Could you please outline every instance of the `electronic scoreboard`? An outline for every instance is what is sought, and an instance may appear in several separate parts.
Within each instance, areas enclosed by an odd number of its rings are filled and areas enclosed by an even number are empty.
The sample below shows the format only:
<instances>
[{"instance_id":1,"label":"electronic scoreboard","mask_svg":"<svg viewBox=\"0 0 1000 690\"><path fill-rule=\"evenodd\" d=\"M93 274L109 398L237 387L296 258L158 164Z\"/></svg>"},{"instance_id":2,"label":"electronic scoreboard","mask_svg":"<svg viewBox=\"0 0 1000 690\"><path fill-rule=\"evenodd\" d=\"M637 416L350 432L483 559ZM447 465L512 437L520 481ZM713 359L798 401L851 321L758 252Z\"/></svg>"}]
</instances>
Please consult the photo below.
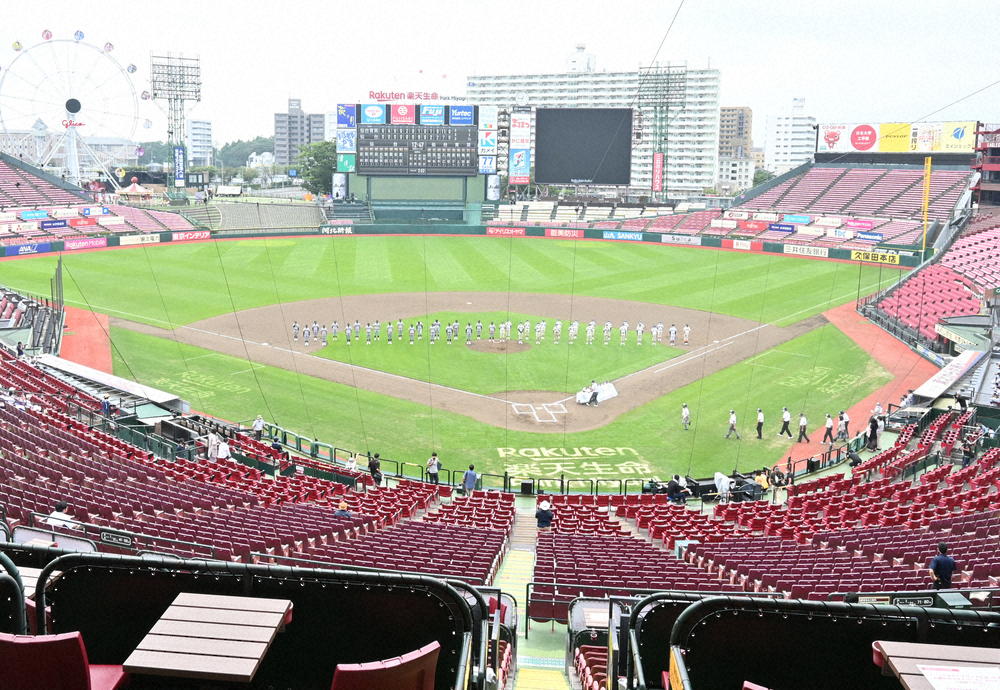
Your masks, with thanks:
<instances>
[{"instance_id":1,"label":"electronic scoreboard","mask_svg":"<svg viewBox=\"0 0 1000 690\"><path fill-rule=\"evenodd\" d=\"M380 104L376 106L358 104L357 109L363 116L357 125L356 173L364 175L449 175L474 176L479 173L477 118L478 107L469 105L455 106L437 105L433 106L397 105ZM375 113L381 107L382 113Z\"/></svg>"}]
</instances>

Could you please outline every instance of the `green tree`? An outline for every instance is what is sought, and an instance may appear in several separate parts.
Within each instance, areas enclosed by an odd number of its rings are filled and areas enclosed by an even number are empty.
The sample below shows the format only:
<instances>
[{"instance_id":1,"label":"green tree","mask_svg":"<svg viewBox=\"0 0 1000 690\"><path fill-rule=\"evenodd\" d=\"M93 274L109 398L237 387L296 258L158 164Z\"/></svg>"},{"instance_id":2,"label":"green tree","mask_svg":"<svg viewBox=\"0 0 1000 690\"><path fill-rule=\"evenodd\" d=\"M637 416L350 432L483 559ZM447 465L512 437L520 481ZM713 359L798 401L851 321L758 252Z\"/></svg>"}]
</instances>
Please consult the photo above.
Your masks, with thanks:
<instances>
[{"instance_id":1,"label":"green tree","mask_svg":"<svg viewBox=\"0 0 1000 690\"><path fill-rule=\"evenodd\" d=\"M250 154L255 153L274 152L274 137L258 137L254 139L245 141L241 140L227 143L217 150L215 161L217 165L223 165L227 168L245 167Z\"/></svg>"},{"instance_id":2,"label":"green tree","mask_svg":"<svg viewBox=\"0 0 1000 690\"><path fill-rule=\"evenodd\" d=\"M756 169L753 180L753 185L756 186L765 182L775 177L773 173L763 169Z\"/></svg>"},{"instance_id":3,"label":"green tree","mask_svg":"<svg viewBox=\"0 0 1000 690\"><path fill-rule=\"evenodd\" d=\"M332 190L332 174L337 170L337 160L336 143L331 141L321 141L301 148L297 161L298 167L298 175L303 181L303 186L309 191L316 194L330 194Z\"/></svg>"},{"instance_id":4,"label":"green tree","mask_svg":"<svg viewBox=\"0 0 1000 690\"><path fill-rule=\"evenodd\" d=\"M145 150L143 155L138 158L138 165L145 166L152 162L165 163L172 163L173 159L173 147L167 142L155 141L157 142L143 142L138 145Z\"/></svg>"}]
</instances>

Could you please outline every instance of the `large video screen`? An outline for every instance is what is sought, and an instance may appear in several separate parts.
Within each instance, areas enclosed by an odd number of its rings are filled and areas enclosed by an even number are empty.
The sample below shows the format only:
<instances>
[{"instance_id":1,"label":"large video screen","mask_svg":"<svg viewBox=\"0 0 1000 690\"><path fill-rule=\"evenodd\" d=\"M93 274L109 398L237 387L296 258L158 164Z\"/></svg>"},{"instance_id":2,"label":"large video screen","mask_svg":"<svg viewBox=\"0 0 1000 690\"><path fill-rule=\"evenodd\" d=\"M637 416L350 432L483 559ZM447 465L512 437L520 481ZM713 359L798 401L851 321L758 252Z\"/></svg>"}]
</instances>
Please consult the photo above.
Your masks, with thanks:
<instances>
[{"instance_id":1,"label":"large video screen","mask_svg":"<svg viewBox=\"0 0 1000 690\"><path fill-rule=\"evenodd\" d=\"M478 109L473 105L356 104L357 112L362 113L357 128L356 173L366 175L421 176L425 175L462 176L478 175L479 169L477 119Z\"/></svg>"},{"instance_id":2,"label":"large video screen","mask_svg":"<svg viewBox=\"0 0 1000 690\"><path fill-rule=\"evenodd\" d=\"M543 184L618 185L630 185L631 158L632 110L627 108L540 108L536 110L535 131L535 182Z\"/></svg>"}]
</instances>

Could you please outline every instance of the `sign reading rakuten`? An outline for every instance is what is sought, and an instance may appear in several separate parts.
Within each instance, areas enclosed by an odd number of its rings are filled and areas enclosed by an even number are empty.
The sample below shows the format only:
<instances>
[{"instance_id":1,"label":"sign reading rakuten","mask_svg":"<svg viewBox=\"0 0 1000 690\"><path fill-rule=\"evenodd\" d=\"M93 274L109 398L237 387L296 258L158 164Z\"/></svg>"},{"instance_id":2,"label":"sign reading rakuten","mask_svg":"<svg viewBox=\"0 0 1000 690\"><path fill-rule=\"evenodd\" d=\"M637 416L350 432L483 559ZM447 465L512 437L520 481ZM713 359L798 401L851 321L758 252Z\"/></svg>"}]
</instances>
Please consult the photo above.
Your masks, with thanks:
<instances>
[{"instance_id":1,"label":"sign reading rakuten","mask_svg":"<svg viewBox=\"0 0 1000 690\"><path fill-rule=\"evenodd\" d=\"M186 232L174 232L172 235L172 241L176 242L183 241L205 240L210 239L210 231L188 231Z\"/></svg>"},{"instance_id":2,"label":"sign reading rakuten","mask_svg":"<svg viewBox=\"0 0 1000 690\"><path fill-rule=\"evenodd\" d=\"M848 228L859 230L871 230L874 226L874 220L867 220L847 219L844 224Z\"/></svg>"},{"instance_id":3,"label":"sign reading rakuten","mask_svg":"<svg viewBox=\"0 0 1000 690\"><path fill-rule=\"evenodd\" d=\"M102 237L100 238L92 238L70 239L65 241L64 248L66 251L97 248L103 248L107 246L107 238Z\"/></svg>"}]
</instances>

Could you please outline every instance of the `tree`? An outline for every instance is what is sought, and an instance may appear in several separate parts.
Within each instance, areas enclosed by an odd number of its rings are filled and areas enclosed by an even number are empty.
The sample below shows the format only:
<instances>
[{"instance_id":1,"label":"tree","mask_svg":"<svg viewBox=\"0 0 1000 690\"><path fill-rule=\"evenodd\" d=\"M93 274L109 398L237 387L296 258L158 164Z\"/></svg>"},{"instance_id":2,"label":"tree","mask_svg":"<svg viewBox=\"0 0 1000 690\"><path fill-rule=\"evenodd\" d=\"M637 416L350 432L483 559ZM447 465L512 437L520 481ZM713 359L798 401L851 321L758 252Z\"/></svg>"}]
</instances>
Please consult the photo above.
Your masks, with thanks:
<instances>
[{"instance_id":1,"label":"tree","mask_svg":"<svg viewBox=\"0 0 1000 690\"><path fill-rule=\"evenodd\" d=\"M337 158L336 143L332 141L321 141L301 148L297 161L298 169L298 175L303 181L303 186L309 191L316 194L330 194L332 190L332 174L337 170Z\"/></svg>"},{"instance_id":2,"label":"tree","mask_svg":"<svg viewBox=\"0 0 1000 690\"><path fill-rule=\"evenodd\" d=\"M167 142L143 142L138 145L145 150L143 155L138 158L138 165L143 166L153 162L164 163L172 163L173 159L173 147Z\"/></svg>"},{"instance_id":3,"label":"tree","mask_svg":"<svg viewBox=\"0 0 1000 690\"><path fill-rule=\"evenodd\" d=\"M776 177L774 174L764 169L756 169L753 180L753 185L756 186Z\"/></svg>"},{"instance_id":4,"label":"tree","mask_svg":"<svg viewBox=\"0 0 1000 690\"><path fill-rule=\"evenodd\" d=\"M241 140L224 144L217 152L215 160L216 164L234 168L245 166L251 153L274 152L274 137L258 137L254 139L245 141Z\"/></svg>"}]
</instances>

